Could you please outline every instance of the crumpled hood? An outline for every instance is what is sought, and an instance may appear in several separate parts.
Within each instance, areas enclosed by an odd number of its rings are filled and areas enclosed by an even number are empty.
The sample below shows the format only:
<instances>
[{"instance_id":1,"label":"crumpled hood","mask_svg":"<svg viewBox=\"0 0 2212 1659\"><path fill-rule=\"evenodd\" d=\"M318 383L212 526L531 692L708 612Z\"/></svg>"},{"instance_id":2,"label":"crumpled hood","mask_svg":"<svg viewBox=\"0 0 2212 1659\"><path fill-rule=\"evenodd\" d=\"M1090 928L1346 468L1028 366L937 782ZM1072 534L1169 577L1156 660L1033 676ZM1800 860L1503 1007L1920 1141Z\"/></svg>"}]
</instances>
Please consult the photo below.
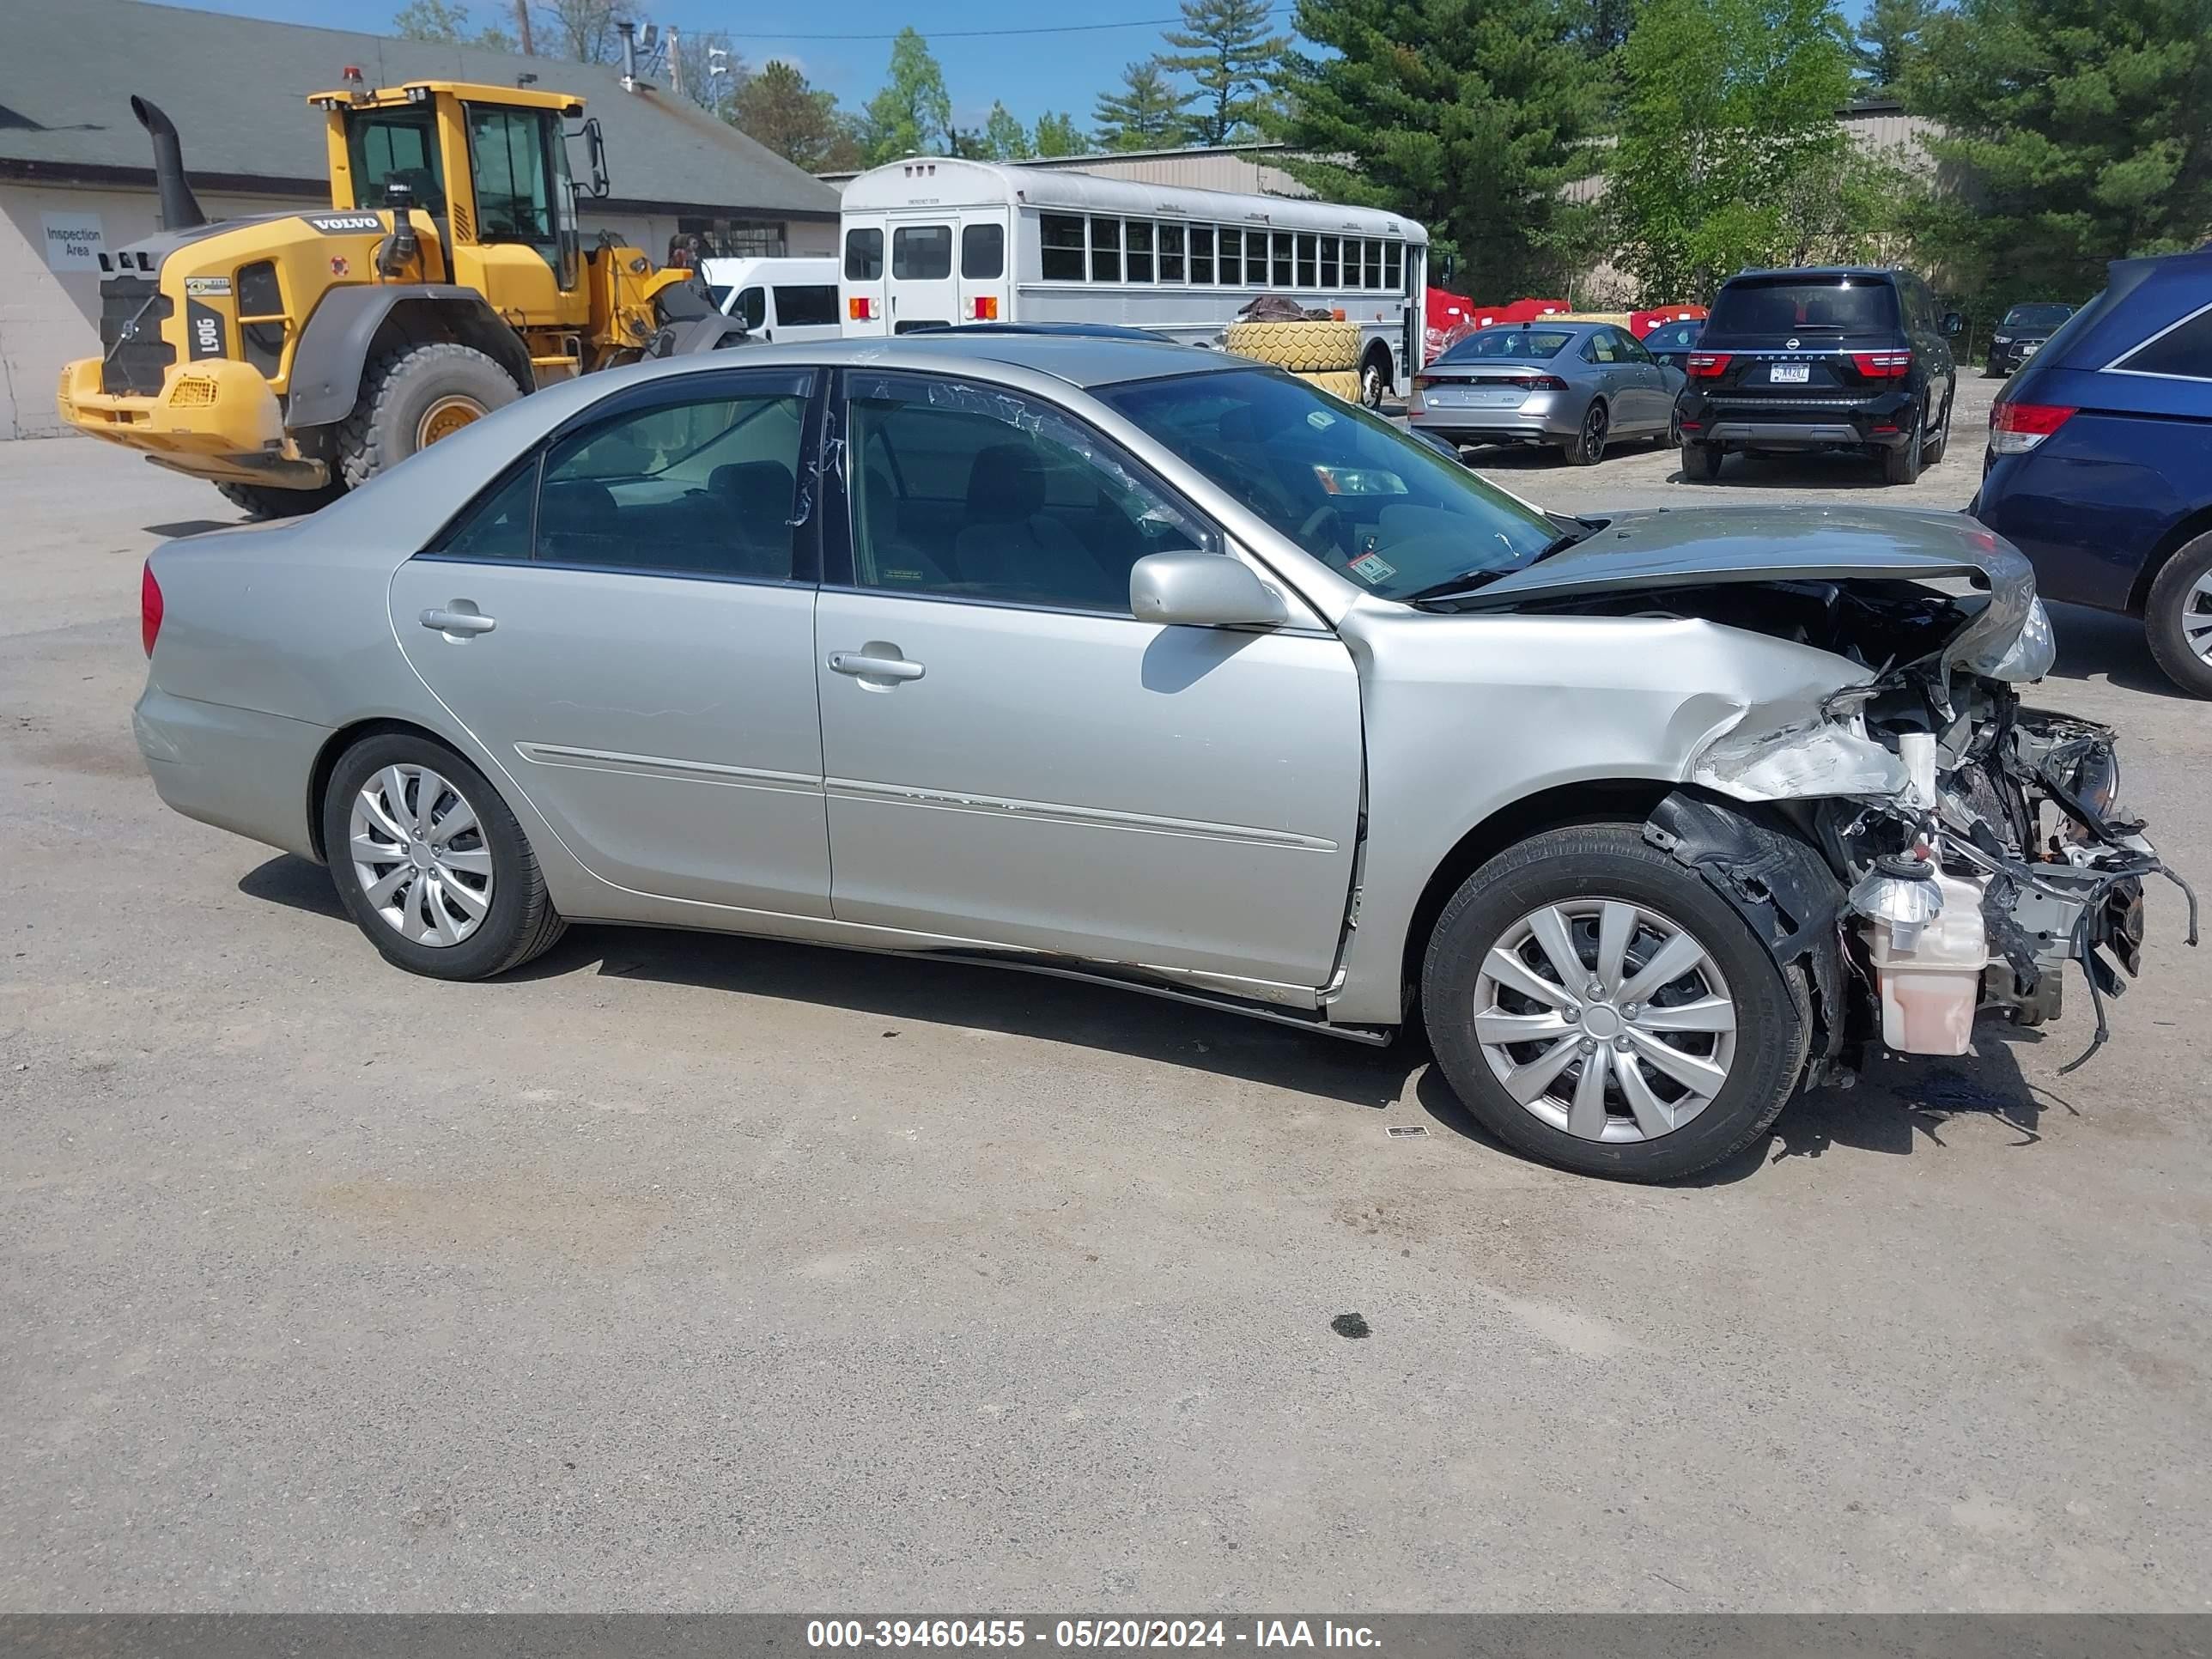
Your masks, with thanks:
<instances>
[{"instance_id":1,"label":"crumpled hood","mask_svg":"<svg viewBox=\"0 0 2212 1659\"><path fill-rule=\"evenodd\" d=\"M2016 548L1961 513L1852 507L1750 507L1625 512L1607 515L1604 528L1571 548L1485 585L1474 598L1475 609L1506 608L1534 599L1792 580L1912 580L1926 582L1955 597L1961 579L1989 592L1990 600L1945 645L1942 665L1987 672L2003 658L2029 618L2035 595L2032 567Z\"/></svg>"}]
</instances>

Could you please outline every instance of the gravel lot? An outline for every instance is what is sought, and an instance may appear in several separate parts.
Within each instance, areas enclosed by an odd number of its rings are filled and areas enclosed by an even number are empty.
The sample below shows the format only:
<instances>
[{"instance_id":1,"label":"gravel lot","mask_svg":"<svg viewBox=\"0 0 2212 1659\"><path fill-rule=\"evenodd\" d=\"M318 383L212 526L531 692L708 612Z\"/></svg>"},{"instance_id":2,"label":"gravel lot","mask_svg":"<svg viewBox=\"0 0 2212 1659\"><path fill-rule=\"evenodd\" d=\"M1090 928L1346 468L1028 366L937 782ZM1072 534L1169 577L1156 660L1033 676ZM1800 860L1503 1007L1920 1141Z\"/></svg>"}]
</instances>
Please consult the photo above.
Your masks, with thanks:
<instances>
[{"instance_id":1,"label":"gravel lot","mask_svg":"<svg viewBox=\"0 0 2212 1659\"><path fill-rule=\"evenodd\" d=\"M1987 1028L1972 1059L1878 1070L1857 1090L1794 1105L1773 1138L1697 1186L1635 1190L1552 1173L1487 1143L1454 1106L1414 1043L1378 1053L1104 989L710 937L585 929L514 980L454 988L387 969L340 915L323 872L167 813L143 775L126 718L140 683L137 564L155 540L231 516L212 491L75 440L1 445L0 1103L6 1110L0 1383L10 1477L0 1490L0 1609L1083 1607L2202 1610L2212 1589L2211 1115L2203 1030L2212 955L2183 951L2179 904L2154 892L2149 975L2115 1012L2118 1041L2087 1069L2061 1074L2089 1035L2083 1000L2045 1037ZM2167 691L2129 623L2068 611L2048 701L2124 726L2130 794L2174 862L2212 890L2206 710ZM1521 492L1566 508L1793 496L1962 505L1973 489L1988 384L1969 380L1954 453L1911 492L1875 492L1850 464L1731 461L1718 486L1677 485L1674 453L1628 451L1590 471L1515 455L1476 458ZM1356 1310L1373 1334L1348 1341L1330 1322Z\"/></svg>"}]
</instances>

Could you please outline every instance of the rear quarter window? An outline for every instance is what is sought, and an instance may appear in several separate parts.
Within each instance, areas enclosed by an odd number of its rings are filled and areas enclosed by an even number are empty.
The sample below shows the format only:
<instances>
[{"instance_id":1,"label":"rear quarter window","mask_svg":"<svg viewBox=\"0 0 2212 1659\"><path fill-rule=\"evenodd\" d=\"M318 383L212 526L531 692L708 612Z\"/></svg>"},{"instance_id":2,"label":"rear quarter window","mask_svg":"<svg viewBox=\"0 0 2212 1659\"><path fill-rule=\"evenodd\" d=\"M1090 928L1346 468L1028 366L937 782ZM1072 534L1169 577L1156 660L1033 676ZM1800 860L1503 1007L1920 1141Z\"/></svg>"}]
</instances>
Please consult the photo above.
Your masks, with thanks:
<instances>
[{"instance_id":1,"label":"rear quarter window","mask_svg":"<svg viewBox=\"0 0 2212 1659\"><path fill-rule=\"evenodd\" d=\"M2130 373L2212 382L2212 306L2207 306L2161 331L2117 360L2112 368Z\"/></svg>"}]
</instances>

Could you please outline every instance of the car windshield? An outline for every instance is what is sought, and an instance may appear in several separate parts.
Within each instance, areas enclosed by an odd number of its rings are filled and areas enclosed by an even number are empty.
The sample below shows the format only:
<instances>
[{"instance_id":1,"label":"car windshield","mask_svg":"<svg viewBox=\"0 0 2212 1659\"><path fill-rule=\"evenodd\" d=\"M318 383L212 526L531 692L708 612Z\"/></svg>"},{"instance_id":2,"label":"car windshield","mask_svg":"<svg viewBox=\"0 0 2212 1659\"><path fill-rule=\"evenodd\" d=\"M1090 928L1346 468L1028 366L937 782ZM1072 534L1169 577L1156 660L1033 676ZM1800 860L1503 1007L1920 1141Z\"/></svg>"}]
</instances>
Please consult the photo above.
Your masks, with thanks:
<instances>
[{"instance_id":1,"label":"car windshield","mask_svg":"<svg viewBox=\"0 0 2212 1659\"><path fill-rule=\"evenodd\" d=\"M1480 331L1463 337L1434 359L1432 364L1447 366L1465 362L1501 358L1527 361L1552 359L1575 337L1569 331L1502 327Z\"/></svg>"},{"instance_id":2,"label":"car windshield","mask_svg":"<svg viewBox=\"0 0 2212 1659\"><path fill-rule=\"evenodd\" d=\"M1694 343L1702 327L1702 323L1692 321L1668 325L1654 331L1645 340L1647 347L1654 349L1667 349L1689 346Z\"/></svg>"},{"instance_id":3,"label":"car windshield","mask_svg":"<svg viewBox=\"0 0 2212 1659\"><path fill-rule=\"evenodd\" d=\"M1559 525L1391 423L1285 374L1255 368L1140 381L1094 389L1098 398L1310 553L1370 591L1400 600L1463 580L1468 587L1532 562L1561 538Z\"/></svg>"},{"instance_id":4,"label":"car windshield","mask_svg":"<svg viewBox=\"0 0 2212 1659\"><path fill-rule=\"evenodd\" d=\"M1715 301L1705 328L1715 336L1771 335L1797 333L1868 333L1893 331L1899 324L1894 291L1887 283L1870 278L1833 277L1811 280L1788 276L1776 278L1741 278L1727 283Z\"/></svg>"},{"instance_id":5,"label":"car windshield","mask_svg":"<svg viewBox=\"0 0 2212 1659\"><path fill-rule=\"evenodd\" d=\"M2005 315L2000 326L2015 328L2055 327L2071 315L2073 307L2062 303L2033 303L2013 306Z\"/></svg>"}]
</instances>

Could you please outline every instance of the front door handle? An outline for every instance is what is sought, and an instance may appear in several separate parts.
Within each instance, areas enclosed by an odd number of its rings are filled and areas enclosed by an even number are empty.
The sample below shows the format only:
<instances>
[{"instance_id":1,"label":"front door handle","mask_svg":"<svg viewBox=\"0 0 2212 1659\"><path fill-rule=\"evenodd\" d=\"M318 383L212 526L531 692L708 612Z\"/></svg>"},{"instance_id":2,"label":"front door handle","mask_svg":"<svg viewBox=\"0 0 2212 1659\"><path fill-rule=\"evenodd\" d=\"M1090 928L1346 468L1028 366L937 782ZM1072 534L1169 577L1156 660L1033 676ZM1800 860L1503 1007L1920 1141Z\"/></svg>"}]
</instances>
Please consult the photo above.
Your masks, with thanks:
<instances>
[{"instance_id":1,"label":"front door handle","mask_svg":"<svg viewBox=\"0 0 2212 1659\"><path fill-rule=\"evenodd\" d=\"M425 609L418 618L422 626L451 636L466 636L487 634L495 628L495 619L480 613L465 601L454 601L453 607Z\"/></svg>"},{"instance_id":2,"label":"front door handle","mask_svg":"<svg viewBox=\"0 0 2212 1659\"><path fill-rule=\"evenodd\" d=\"M925 665L902 657L894 647L886 647L872 642L858 651L842 651L831 653L826 660L833 672L867 681L894 683L917 681L925 677Z\"/></svg>"}]
</instances>

